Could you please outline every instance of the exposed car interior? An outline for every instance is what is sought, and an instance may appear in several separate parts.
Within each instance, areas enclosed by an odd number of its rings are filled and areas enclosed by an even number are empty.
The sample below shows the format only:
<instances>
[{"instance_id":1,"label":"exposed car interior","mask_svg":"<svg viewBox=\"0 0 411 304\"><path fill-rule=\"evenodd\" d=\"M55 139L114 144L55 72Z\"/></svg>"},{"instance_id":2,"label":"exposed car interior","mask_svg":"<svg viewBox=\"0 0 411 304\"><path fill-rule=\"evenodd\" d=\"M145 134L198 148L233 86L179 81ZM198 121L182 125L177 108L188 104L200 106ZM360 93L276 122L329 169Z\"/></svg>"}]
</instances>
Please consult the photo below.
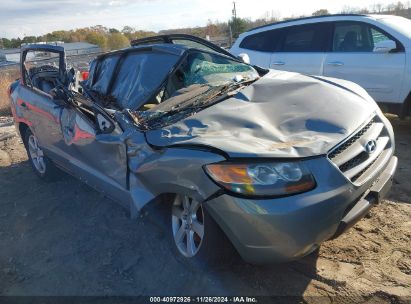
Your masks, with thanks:
<instances>
[{"instance_id":1,"label":"exposed car interior","mask_svg":"<svg viewBox=\"0 0 411 304\"><path fill-rule=\"evenodd\" d=\"M333 50L340 52L372 52L374 46L372 29L368 26L360 24L353 23L349 23L345 24L337 24L334 35L334 43Z\"/></svg>"},{"instance_id":2,"label":"exposed car interior","mask_svg":"<svg viewBox=\"0 0 411 304\"><path fill-rule=\"evenodd\" d=\"M53 66L46 65L39 67L33 67L29 68L27 73L26 84L28 84L35 88L36 88L43 92L48 93L57 86L57 80L59 77L59 69Z\"/></svg>"},{"instance_id":3,"label":"exposed car interior","mask_svg":"<svg viewBox=\"0 0 411 304\"><path fill-rule=\"evenodd\" d=\"M59 52L47 51L28 50L24 56L24 60L21 67L24 77L24 81L27 86L34 88L48 94L53 95L52 91L60 85L63 85L68 88L73 89L76 82L76 71L72 68L62 70L62 64Z\"/></svg>"},{"instance_id":4,"label":"exposed car interior","mask_svg":"<svg viewBox=\"0 0 411 304\"><path fill-rule=\"evenodd\" d=\"M136 51L120 56L115 54L98 59L91 66L90 78L83 84L86 88L100 104L106 108L115 110L128 109L132 111L146 111L154 108L171 97L181 94L181 90L194 85L215 85L230 81L239 74L246 78L250 77L254 78L258 76L257 72L250 66L212 52L197 50L190 50L175 70L170 74L180 58L173 55L152 50L151 52L134 50ZM116 75L112 77L114 70L118 71ZM145 78L140 77L144 72Z\"/></svg>"},{"instance_id":5,"label":"exposed car interior","mask_svg":"<svg viewBox=\"0 0 411 304\"><path fill-rule=\"evenodd\" d=\"M357 40L358 40L357 36L357 32L351 31L350 31L346 33L344 38L342 42L341 42L339 46L339 50L344 51L355 51L357 48Z\"/></svg>"}]
</instances>

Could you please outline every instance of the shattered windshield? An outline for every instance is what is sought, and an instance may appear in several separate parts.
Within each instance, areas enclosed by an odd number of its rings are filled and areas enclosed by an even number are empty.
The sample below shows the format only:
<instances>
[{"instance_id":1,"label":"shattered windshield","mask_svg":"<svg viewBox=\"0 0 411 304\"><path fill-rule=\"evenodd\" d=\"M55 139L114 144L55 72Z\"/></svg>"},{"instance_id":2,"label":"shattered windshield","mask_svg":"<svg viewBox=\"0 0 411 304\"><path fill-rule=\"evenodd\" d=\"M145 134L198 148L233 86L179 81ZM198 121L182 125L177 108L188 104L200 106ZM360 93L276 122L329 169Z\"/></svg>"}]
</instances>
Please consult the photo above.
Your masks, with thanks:
<instances>
[{"instance_id":1,"label":"shattered windshield","mask_svg":"<svg viewBox=\"0 0 411 304\"><path fill-rule=\"evenodd\" d=\"M235 91L252 82L259 78L259 74L252 66L215 54L197 51L189 53L185 60L181 63L177 70L170 76L166 84L160 91L158 95L138 110L132 112L133 118L141 128L146 130L150 129L159 128L173 123L228 97L230 92Z\"/></svg>"},{"instance_id":2,"label":"shattered windshield","mask_svg":"<svg viewBox=\"0 0 411 304\"><path fill-rule=\"evenodd\" d=\"M252 79L258 77L257 72L250 66L215 54L195 52L189 54L186 59L180 67L180 75L176 75L176 77L180 77L184 87L187 87L194 84L207 84L211 86L221 85L221 84L238 80L240 78Z\"/></svg>"}]
</instances>

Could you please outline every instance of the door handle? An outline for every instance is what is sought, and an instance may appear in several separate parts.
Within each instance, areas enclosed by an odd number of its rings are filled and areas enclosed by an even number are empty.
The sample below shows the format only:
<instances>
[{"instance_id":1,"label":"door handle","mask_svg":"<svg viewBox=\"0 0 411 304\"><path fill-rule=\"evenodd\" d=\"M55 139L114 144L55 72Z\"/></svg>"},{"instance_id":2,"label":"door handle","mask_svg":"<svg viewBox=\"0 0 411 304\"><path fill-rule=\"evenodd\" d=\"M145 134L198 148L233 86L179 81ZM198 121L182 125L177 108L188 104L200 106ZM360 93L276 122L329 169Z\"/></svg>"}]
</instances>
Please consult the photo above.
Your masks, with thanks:
<instances>
[{"instance_id":1,"label":"door handle","mask_svg":"<svg viewBox=\"0 0 411 304\"><path fill-rule=\"evenodd\" d=\"M283 61L276 61L272 62L273 67L274 66L278 66L285 65L285 62Z\"/></svg>"},{"instance_id":2,"label":"door handle","mask_svg":"<svg viewBox=\"0 0 411 304\"><path fill-rule=\"evenodd\" d=\"M333 62L328 62L327 65L334 66L343 66L344 64L343 62L339 61L331 61Z\"/></svg>"},{"instance_id":3,"label":"door handle","mask_svg":"<svg viewBox=\"0 0 411 304\"><path fill-rule=\"evenodd\" d=\"M22 107L26 109L28 108L27 104L24 102L22 102L21 104L21 108Z\"/></svg>"}]
</instances>

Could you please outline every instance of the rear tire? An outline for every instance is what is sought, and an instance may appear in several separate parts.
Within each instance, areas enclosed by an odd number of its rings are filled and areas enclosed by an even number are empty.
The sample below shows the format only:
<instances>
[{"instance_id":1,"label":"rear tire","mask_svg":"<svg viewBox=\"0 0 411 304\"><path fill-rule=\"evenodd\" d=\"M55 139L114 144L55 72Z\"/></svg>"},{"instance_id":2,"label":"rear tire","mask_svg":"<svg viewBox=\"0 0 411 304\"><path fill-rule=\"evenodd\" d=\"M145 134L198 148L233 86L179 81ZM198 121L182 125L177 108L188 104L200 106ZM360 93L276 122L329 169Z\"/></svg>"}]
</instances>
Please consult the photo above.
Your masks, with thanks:
<instances>
[{"instance_id":1,"label":"rear tire","mask_svg":"<svg viewBox=\"0 0 411 304\"><path fill-rule=\"evenodd\" d=\"M24 143L28 156L29 161L36 175L42 179L48 181L52 181L57 179L61 176L61 172L54 164L44 153L38 142L37 137L33 134L29 128L27 128L24 135Z\"/></svg>"}]
</instances>

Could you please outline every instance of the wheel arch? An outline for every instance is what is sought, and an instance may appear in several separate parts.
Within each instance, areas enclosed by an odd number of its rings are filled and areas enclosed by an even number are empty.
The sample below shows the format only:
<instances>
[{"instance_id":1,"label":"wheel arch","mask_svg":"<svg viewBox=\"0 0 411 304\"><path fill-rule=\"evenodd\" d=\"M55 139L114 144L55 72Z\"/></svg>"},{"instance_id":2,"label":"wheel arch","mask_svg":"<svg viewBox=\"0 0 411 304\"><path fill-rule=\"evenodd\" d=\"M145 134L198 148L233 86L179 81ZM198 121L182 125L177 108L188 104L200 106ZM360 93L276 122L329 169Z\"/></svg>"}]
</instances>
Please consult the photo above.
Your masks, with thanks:
<instances>
[{"instance_id":1,"label":"wheel arch","mask_svg":"<svg viewBox=\"0 0 411 304\"><path fill-rule=\"evenodd\" d=\"M202 203L207 201L208 197L203 193L197 189L194 189L190 187L187 187L176 184L162 184L163 188L161 192L154 193L146 189L139 188L135 189L131 189L131 197L130 212L131 218L136 218L142 209L147 206L159 201L172 201L176 195L185 195L197 200Z\"/></svg>"},{"instance_id":2,"label":"wheel arch","mask_svg":"<svg viewBox=\"0 0 411 304\"><path fill-rule=\"evenodd\" d=\"M19 122L18 125L18 131L20 135L21 138L23 139L24 136L28 128L29 129L30 129L29 125L23 122Z\"/></svg>"},{"instance_id":3,"label":"wheel arch","mask_svg":"<svg viewBox=\"0 0 411 304\"><path fill-rule=\"evenodd\" d=\"M404 118L411 115L411 91L410 91L404 101L403 104L400 115L399 115L401 119L405 119Z\"/></svg>"}]
</instances>

